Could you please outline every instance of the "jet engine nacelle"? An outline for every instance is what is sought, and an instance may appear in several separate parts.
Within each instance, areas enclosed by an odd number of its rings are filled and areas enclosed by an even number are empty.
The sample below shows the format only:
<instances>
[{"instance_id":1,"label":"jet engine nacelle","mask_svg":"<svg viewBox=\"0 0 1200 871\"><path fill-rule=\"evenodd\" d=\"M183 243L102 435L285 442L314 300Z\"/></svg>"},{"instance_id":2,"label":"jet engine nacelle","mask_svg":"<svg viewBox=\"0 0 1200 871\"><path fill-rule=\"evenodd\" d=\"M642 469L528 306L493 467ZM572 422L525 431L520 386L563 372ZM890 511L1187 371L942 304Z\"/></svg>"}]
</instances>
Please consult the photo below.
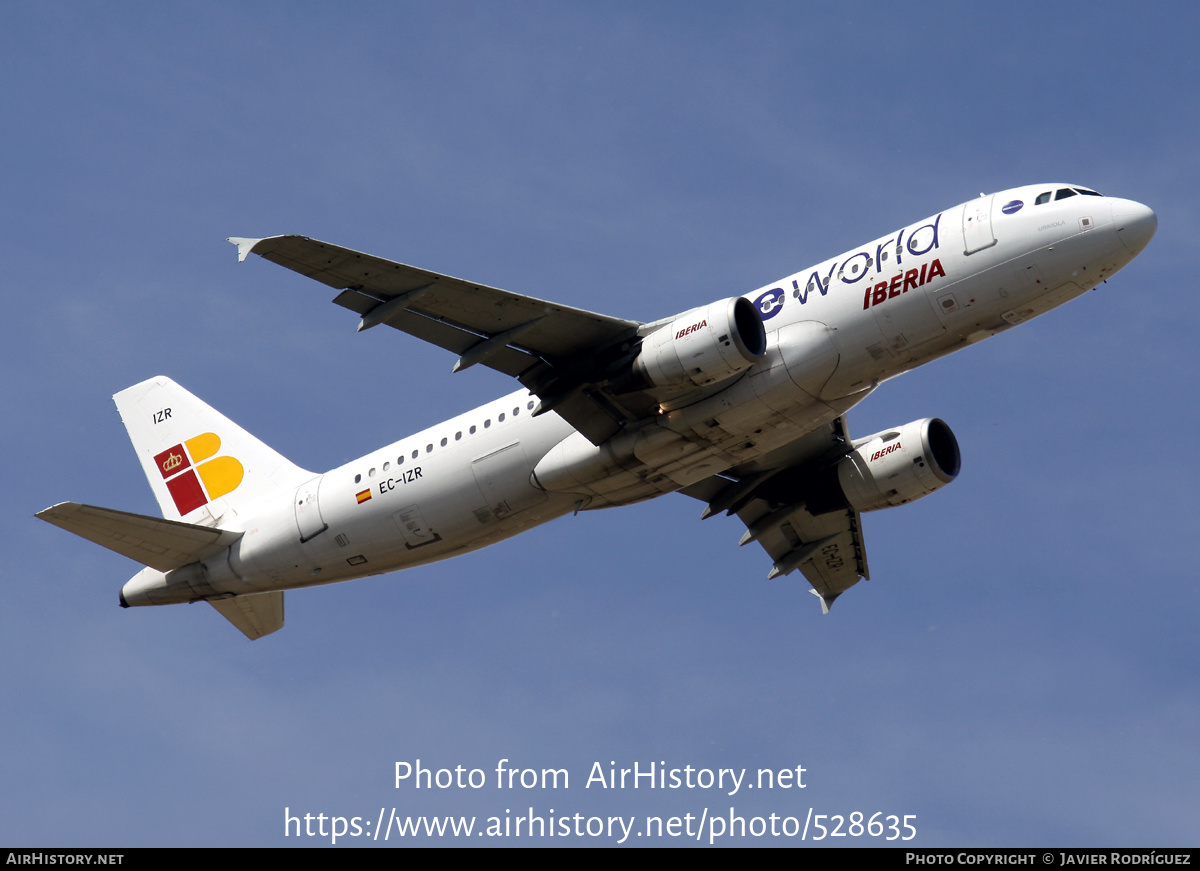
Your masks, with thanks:
<instances>
[{"instance_id":1,"label":"jet engine nacelle","mask_svg":"<svg viewBox=\"0 0 1200 871\"><path fill-rule=\"evenodd\" d=\"M685 312L645 337L630 373L630 387L691 388L705 386L725 380L744 371L763 357L766 351L766 336L761 313L747 298L735 297Z\"/></svg>"},{"instance_id":2,"label":"jet engine nacelle","mask_svg":"<svg viewBox=\"0 0 1200 871\"><path fill-rule=\"evenodd\" d=\"M856 441L854 450L836 463L822 476L816 491L807 501L807 507L813 514L849 507L862 513L908 503L932 493L954 480L960 470L961 460L957 441L949 426L939 419L931 418L912 422Z\"/></svg>"}]
</instances>

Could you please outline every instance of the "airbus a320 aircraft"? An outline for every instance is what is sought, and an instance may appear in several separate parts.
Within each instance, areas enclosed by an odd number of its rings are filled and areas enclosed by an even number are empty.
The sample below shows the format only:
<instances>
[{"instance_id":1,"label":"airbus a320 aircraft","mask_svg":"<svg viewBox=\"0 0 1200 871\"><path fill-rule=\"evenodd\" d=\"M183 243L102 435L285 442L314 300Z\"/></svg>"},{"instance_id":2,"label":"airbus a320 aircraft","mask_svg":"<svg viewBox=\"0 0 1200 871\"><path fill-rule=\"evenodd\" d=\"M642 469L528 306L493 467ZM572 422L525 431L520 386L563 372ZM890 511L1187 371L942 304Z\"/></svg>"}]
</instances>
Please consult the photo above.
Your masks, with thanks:
<instances>
[{"instance_id":1,"label":"airbus a320 aircraft","mask_svg":"<svg viewBox=\"0 0 1200 871\"><path fill-rule=\"evenodd\" d=\"M121 607L207 601L252 640L278 630L284 623L283 591L398 570L472 551L571 512L623 505L677 491L706 503L702 517L735 513L747 527L740 543L758 542L771 559L770 578L800 570L827 611L835 599L869 573L859 514L919 499L953 480L961 467L958 443L947 424L930 417L857 439L850 436L844 415L882 381L1040 315L1105 281L1142 251L1156 231L1157 217L1147 206L1072 185L1044 183L979 197L754 291L647 324L583 311L392 262L303 237L232 238L241 261L253 253L339 290L334 302L360 315L359 330L385 324L456 353L455 372L479 363L517 378L523 389L319 475L301 469L167 378L156 376L113 397L164 515L163 519L68 502L36 515L147 566L120 590Z\"/></svg>"}]
</instances>

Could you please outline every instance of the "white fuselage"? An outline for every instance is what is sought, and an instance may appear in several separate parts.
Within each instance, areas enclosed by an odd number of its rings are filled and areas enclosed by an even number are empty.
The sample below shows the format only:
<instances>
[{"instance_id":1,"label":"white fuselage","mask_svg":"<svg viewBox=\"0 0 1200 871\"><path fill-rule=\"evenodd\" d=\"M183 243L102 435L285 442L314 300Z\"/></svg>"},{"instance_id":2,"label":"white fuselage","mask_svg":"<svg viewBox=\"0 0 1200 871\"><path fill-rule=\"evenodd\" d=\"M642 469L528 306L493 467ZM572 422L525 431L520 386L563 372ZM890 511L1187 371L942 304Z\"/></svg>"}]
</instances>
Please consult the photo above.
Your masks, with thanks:
<instances>
[{"instance_id":1,"label":"white fuselage","mask_svg":"<svg viewBox=\"0 0 1200 871\"><path fill-rule=\"evenodd\" d=\"M1153 234L1153 212L1132 201L1082 194L1053 199L1067 185L1039 185L1008 190L952 208L745 295L762 311L769 345L766 356L740 376L664 404L658 416L595 447L556 414L531 415L537 398L522 390L399 441L320 476L295 494L282 493L236 518L245 535L231 549L204 562L211 586L221 593L244 594L326 583L415 566L482 547L575 510L624 504L666 493L729 469L746 472L787 463L789 445L859 402L880 382L1035 316L1101 283L1133 258ZM1034 204L1048 190L1051 201Z\"/></svg>"}]
</instances>

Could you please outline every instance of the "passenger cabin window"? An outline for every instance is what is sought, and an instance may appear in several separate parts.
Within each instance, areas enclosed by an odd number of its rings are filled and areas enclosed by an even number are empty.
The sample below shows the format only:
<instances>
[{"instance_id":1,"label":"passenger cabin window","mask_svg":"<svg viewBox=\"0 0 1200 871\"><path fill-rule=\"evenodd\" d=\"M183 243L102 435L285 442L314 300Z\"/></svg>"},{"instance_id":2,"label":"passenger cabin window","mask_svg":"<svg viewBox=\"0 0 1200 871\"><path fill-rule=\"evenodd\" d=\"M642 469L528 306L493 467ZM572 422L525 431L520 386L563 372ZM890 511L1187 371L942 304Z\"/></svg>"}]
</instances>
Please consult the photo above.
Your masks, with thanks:
<instances>
[{"instance_id":1,"label":"passenger cabin window","mask_svg":"<svg viewBox=\"0 0 1200 871\"><path fill-rule=\"evenodd\" d=\"M1039 205L1044 204L1050 201L1052 192L1047 191L1039 195L1038 196L1035 201L1035 205Z\"/></svg>"},{"instance_id":2,"label":"passenger cabin window","mask_svg":"<svg viewBox=\"0 0 1200 871\"><path fill-rule=\"evenodd\" d=\"M1055 197L1056 201L1077 195L1074 190L1068 188L1058 190Z\"/></svg>"}]
</instances>

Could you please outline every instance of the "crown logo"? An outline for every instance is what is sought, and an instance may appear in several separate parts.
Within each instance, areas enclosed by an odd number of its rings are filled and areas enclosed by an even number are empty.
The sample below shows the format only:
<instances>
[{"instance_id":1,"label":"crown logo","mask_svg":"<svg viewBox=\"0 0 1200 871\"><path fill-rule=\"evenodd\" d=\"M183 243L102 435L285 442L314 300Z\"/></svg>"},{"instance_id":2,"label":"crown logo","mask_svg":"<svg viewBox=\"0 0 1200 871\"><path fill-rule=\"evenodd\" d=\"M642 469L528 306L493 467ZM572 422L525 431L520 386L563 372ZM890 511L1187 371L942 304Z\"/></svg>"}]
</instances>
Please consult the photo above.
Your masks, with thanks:
<instances>
[{"instance_id":1,"label":"crown logo","mask_svg":"<svg viewBox=\"0 0 1200 871\"><path fill-rule=\"evenodd\" d=\"M179 467L183 463L183 459L179 454L171 453L167 459L163 462L162 466L163 472L169 472Z\"/></svg>"}]
</instances>

